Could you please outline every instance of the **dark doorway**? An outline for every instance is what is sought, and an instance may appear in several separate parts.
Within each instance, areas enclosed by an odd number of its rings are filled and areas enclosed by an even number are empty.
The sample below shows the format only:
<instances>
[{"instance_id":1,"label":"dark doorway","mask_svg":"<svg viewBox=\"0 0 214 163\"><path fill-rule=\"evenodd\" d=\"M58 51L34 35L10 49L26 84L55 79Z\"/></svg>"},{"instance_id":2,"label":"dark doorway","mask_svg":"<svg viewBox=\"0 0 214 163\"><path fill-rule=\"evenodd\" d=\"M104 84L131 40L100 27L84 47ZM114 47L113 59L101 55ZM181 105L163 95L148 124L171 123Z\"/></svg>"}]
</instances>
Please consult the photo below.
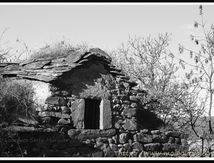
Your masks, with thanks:
<instances>
[{"instance_id":1,"label":"dark doorway","mask_svg":"<svg viewBox=\"0 0 214 163\"><path fill-rule=\"evenodd\" d=\"M100 104L101 100L91 99L85 99L85 114L84 119L85 129L99 129L100 113Z\"/></svg>"}]
</instances>

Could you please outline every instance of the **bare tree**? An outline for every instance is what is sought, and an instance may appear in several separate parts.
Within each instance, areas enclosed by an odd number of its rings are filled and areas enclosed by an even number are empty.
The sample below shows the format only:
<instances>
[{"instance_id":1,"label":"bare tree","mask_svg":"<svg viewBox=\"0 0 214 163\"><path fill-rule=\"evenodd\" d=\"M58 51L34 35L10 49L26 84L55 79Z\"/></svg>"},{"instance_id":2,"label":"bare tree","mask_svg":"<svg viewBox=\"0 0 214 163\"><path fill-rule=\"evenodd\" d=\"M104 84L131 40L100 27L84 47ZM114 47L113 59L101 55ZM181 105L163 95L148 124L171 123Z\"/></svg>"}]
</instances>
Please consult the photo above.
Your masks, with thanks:
<instances>
[{"instance_id":1,"label":"bare tree","mask_svg":"<svg viewBox=\"0 0 214 163\"><path fill-rule=\"evenodd\" d=\"M206 91L209 95L209 102L208 115L209 119L208 122L209 130L210 134L213 134L212 123L211 115L212 115L213 102L214 84L213 86L214 78L213 80L214 74L214 45L214 28L213 24L208 30L206 26L204 19L202 6L201 5L199 6L201 22L200 23L196 21L195 20L194 27L202 30L202 35L198 36L194 35L191 35L191 39L195 44L199 50L195 51L191 49L189 49L181 45L179 47L180 54L186 51L190 53L190 58L194 59L194 65L195 69L193 70L195 75L195 78L196 82L200 82L200 87ZM185 64L187 62L183 61L181 61Z\"/></svg>"},{"instance_id":2,"label":"bare tree","mask_svg":"<svg viewBox=\"0 0 214 163\"><path fill-rule=\"evenodd\" d=\"M135 37L133 38L129 37L128 43L120 48L116 51L112 53L113 60L118 67L122 68L131 78L139 82L142 88L148 91L148 100L156 99L157 101L156 106L152 107L157 114L157 115L161 115L162 121L163 119L166 124L176 116L172 116L176 114L175 109L175 97L182 93L179 87L179 83L176 82L176 74L178 67L174 61L173 55L168 48L170 39L169 34L159 34L157 38L154 38L150 36L146 38L142 37Z\"/></svg>"},{"instance_id":3,"label":"bare tree","mask_svg":"<svg viewBox=\"0 0 214 163\"><path fill-rule=\"evenodd\" d=\"M198 109L204 109L205 114L207 109L208 111L208 130L205 126L204 129L204 134L200 136L200 135L196 133L196 130L194 130L194 126L196 123L198 119L194 120L190 117L190 120L193 120L194 123L191 122L191 127L196 135L200 138L202 139L206 139L208 143L208 149L210 158L212 150L211 149L213 137L212 118L213 101L214 85L213 86L214 78L213 80L214 72L214 36L214 24L213 26L212 24L210 28L207 28L207 26L204 20L203 9L201 4L199 7L200 22L195 21L194 23L194 27L199 30L200 34L198 35L191 35L190 37L196 46L196 50L190 49L180 44L179 47L179 51L182 55L182 53L187 54L184 52L188 52L190 57L193 61L195 63L190 63L178 58L181 65L184 69L187 66L193 67L192 68L189 73L186 73L186 79L190 81L191 81L190 87L191 87L195 84L198 84L197 85L200 90L198 94L202 94L200 91L204 91L200 98L201 98L207 103L203 105L204 106L198 105Z\"/></svg>"}]
</instances>

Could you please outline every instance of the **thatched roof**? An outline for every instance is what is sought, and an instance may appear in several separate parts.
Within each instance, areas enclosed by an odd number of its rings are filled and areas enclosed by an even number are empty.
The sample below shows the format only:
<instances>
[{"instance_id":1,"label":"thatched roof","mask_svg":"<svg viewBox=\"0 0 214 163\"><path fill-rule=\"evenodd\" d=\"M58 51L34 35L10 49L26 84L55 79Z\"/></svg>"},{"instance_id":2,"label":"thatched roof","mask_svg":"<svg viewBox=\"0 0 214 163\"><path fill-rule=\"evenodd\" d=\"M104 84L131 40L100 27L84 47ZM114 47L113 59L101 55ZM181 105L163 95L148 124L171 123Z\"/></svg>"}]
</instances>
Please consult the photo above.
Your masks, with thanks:
<instances>
[{"instance_id":1,"label":"thatched roof","mask_svg":"<svg viewBox=\"0 0 214 163\"><path fill-rule=\"evenodd\" d=\"M72 70L80 66L82 66L86 63L90 61L98 61L103 64L108 71L113 75L118 75L125 76L121 73L121 71L115 68L116 67L111 64L111 57L106 53L102 50L98 48L94 48L87 51L77 50L69 50L66 55L60 55L56 57L58 55L53 55L54 57L50 55L45 55L45 57L39 57L28 60L21 63L0 63L0 74L3 78L12 77L16 77L25 79L36 80L46 82L51 82L55 80L64 73Z\"/></svg>"}]
</instances>

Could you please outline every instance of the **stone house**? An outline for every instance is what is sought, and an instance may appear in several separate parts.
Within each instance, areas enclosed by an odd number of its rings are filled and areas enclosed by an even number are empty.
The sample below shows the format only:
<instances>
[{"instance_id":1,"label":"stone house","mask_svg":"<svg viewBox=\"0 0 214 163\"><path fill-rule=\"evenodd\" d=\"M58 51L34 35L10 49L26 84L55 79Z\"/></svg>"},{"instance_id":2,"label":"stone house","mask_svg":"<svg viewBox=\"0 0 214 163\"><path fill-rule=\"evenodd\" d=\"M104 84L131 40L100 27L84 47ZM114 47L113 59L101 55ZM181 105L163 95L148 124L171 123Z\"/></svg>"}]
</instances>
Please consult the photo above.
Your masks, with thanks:
<instances>
[{"instance_id":1,"label":"stone house","mask_svg":"<svg viewBox=\"0 0 214 163\"><path fill-rule=\"evenodd\" d=\"M136 115L140 96L145 96L145 91L133 89L137 84L124 75L121 71L111 64L111 58L105 52L100 49L91 49L87 52L79 51L70 51L66 57L52 58L53 57L35 59L26 61L19 64L12 63L8 64L1 64L1 74L3 78L10 77L14 77L17 79L24 79L32 82L35 86L35 92L38 93L34 96L45 98L40 104L41 108L38 109L40 117L43 117L44 121L50 121L54 124L72 124L75 129L108 129L115 128L127 130L138 130Z\"/></svg>"},{"instance_id":2,"label":"stone house","mask_svg":"<svg viewBox=\"0 0 214 163\"><path fill-rule=\"evenodd\" d=\"M70 50L66 56L54 57L49 56L25 61L21 63L0 63L0 75L4 78L13 78L16 80L25 80L33 83L35 90L35 99L39 99L38 115L41 119L41 124L49 127L61 126L61 131L66 133L70 138L91 144L95 147L107 153L97 156L115 156L117 152L128 152L153 151L174 151L179 150L185 146L181 141L181 134L172 131L166 133L155 130L161 123L155 117L151 118L144 108L147 92L138 88L136 82L134 82L120 70L113 65L110 56L99 48L94 48L87 51L77 50ZM144 119L149 120L149 125L156 121L155 125L148 130L148 126L145 126ZM30 128L30 131L35 135L35 128ZM70 145L75 152L77 147L73 147L73 141ZM24 120L19 118L19 122ZM64 146L68 146L67 141ZM57 152L52 155L56 156ZM13 130L17 130L16 126ZM40 151L40 146L37 150Z\"/></svg>"}]
</instances>

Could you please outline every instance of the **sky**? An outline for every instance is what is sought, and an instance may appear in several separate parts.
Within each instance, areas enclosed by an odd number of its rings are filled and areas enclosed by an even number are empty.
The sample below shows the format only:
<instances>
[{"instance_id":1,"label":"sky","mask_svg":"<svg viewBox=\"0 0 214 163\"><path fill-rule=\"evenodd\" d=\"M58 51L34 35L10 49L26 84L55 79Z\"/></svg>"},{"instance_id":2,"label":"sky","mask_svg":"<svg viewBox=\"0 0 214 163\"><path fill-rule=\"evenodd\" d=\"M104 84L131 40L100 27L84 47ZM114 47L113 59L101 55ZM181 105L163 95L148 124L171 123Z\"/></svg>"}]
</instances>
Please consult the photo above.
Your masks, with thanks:
<instances>
[{"instance_id":1,"label":"sky","mask_svg":"<svg viewBox=\"0 0 214 163\"><path fill-rule=\"evenodd\" d=\"M170 49L177 54L178 44L181 43L186 45L190 45L190 35L194 30L193 24L195 20L199 20L199 14L198 3L170 3L166 4L156 3L148 4L150 3L126 4L119 3L117 4L102 4L104 3L91 4L87 3L83 4L68 3L56 4L34 4L30 3L25 5L17 4L0 4L0 32L7 28L8 28L3 40L9 45L15 45L17 38L23 41L32 49L37 49L42 47L49 43L65 40L69 41L75 44L86 43L90 46L94 47L98 47L104 50L112 50L120 47L121 43L126 43L130 35L132 38L133 36L145 37L149 35L156 37L159 34L167 33L171 34ZM210 23L214 23L214 18L212 19L214 12L214 4L203 4L206 20Z\"/></svg>"}]
</instances>

